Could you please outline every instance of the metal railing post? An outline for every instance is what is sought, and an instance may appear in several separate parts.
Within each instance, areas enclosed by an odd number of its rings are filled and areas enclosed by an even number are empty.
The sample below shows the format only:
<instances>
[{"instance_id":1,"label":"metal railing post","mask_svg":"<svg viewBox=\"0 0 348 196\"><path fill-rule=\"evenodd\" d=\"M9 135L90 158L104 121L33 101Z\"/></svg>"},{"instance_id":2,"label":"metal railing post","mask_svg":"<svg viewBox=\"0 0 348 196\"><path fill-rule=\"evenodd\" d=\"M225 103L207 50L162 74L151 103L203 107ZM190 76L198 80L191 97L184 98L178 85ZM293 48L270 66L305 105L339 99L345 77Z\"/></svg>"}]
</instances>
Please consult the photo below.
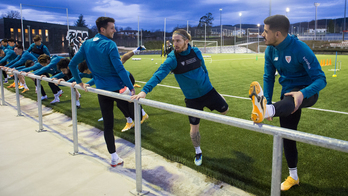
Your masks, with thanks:
<instances>
[{"instance_id":1,"label":"metal railing post","mask_svg":"<svg viewBox=\"0 0 348 196\"><path fill-rule=\"evenodd\" d=\"M140 110L140 106L137 100L134 100L134 112L135 132L135 150L136 170L136 189L131 191L130 192L135 195L144 195L150 192L142 190L142 172L141 153L141 133Z\"/></svg>"},{"instance_id":2,"label":"metal railing post","mask_svg":"<svg viewBox=\"0 0 348 196\"><path fill-rule=\"evenodd\" d=\"M40 79L36 79L37 96L38 110L39 125L39 129L35 131L40 132L42 132L47 131L43 129L43 123L42 108L41 91L41 83Z\"/></svg>"},{"instance_id":3,"label":"metal railing post","mask_svg":"<svg viewBox=\"0 0 348 196\"><path fill-rule=\"evenodd\" d=\"M271 196L279 196L281 193L281 186L282 160L283 142L283 138L278 135L274 135L273 140L273 149L272 168L272 175L271 192Z\"/></svg>"},{"instance_id":4,"label":"metal railing post","mask_svg":"<svg viewBox=\"0 0 348 196\"><path fill-rule=\"evenodd\" d=\"M77 123L77 117L76 100L76 92L75 88L71 87L71 104L72 114L73 132L73 138L74 150L71 154L70 152L71 155L75 155L79 154L78 149L78 140Z\"/></svg>"},{"instance_id":5,"label":"metal railing post","mask_svg":"<svg viewBox=\"0 0 348 196\"><path fill-rule=\"evenodd\" d=\"M18 112L17 116L23 116L21 113L20 103L19 94L18 79L18 77L16 73L14 73L15 81L16 96L17 108L17 112Z\"/></svg>"},{"instance_id":6,"label":"metal railing post","mask_svg":"<svg viewBox=\"0 0 348 196\"><path fill-rule=\"evenodd\" d=\"M3 77L3 71L4 70L0 69L0 80L1 88L1 92L2 106L5 106L6 105L5 102L4 90Z\"/></svg>"}]
</instances>

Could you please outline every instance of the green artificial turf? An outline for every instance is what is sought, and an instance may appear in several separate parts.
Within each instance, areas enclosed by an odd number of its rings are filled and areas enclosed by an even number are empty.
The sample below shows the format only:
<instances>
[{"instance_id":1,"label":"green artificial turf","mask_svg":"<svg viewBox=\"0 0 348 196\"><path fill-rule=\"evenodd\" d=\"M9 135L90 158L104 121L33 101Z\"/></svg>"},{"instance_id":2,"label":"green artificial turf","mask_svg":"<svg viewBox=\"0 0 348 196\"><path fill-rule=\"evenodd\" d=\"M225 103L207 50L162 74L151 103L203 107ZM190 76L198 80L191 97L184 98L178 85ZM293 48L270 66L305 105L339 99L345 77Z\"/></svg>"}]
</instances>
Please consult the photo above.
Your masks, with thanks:
<instances>
[{"instance_id":1,"label":"green artificial turf","mask_svg":"<svg viewBox=\"0 0 348 196\"><path fill-rule=\"evenodd\" d=\"M159 154L172 161L176 161L205 174L257 195L269 195L271 184L273 136L203 120L200 125L201 141L201 146L203 153L203 164L199 168L193 164L194 149L190 139L189 132L190 128L187 116L158 109L147 106L142 106L150 117L142 126L142 146ZM286 192L282 192L282 195L346 195L348 191L348 172L347 168L348 154L298 142L299 157L298 170L301 186L297 186ZM262 54L212 54L213 63L206 63L211 82L218 92L222 94L243 97L248 97L249 84L253 81L258 81L262 84L264 58ZM308 109L303 109L300 123L298 129L300 131L344 140L348 140L348 115L344 114ZM348 112L347 86L348 78L348 56L338 56L338 60L342 61L342 70L336 72L337 77L332 77L333 73L327 69L334 69L334 65L328 66L322 67L327 77L327 87L320 92L319 101L312 107L343 112ZM125 68L130 71L141 86L150 79L163 60L159 55L140 55L141 61L129 61L125 63ZM79 91L82 95L80 100L82 108L78 110L78 121L103 129L103 123L97 121L101 116L96 94ZM145 98L185 107L182 90L158 86ZM227 115L230 116L249 120L252 107L250 100L229 97L225 97L230 109ZM61 98L61 103L50 105L53 95L46 82L42 82L49 98L42 103L71 117L70 88L62 87L64 93ZM128 140L134 143L134 129L124 133L120 132L126 122L122 114L115 106L115 123L114 132L117 136ZM34 83L30 79L26 78L30 90L23 95L36 100ZM169 74L161 83L165 85L179 87L173 75ZM279 100L281 88L277 80L279 75L276 79L273 101ZM283 155L282 174L282 180L289 176L286 161ZM317 55L319 61L323 59L331 59L333 64L336 56L330 55ZM272 122L263 121L267 124L279 126L279 121L276 117ZM142 89L136 89L137 93Z\"/></svg>"}]
</instances>

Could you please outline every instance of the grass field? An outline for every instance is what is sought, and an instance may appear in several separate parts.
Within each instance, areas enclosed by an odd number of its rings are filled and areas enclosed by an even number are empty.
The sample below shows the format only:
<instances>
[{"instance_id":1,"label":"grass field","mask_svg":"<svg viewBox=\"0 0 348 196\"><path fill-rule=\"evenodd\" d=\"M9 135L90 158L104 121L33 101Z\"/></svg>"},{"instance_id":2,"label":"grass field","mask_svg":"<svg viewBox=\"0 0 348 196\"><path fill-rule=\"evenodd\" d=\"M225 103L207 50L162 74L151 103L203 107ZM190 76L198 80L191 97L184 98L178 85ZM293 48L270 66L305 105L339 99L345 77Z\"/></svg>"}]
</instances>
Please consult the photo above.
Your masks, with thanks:
<instances>
[{"instance_id":1,"label":"grass field","mask_svg":"<svg viewBox=\"0 0 348 196\"><path fill-rule=\"evenodd\" d=\"M153 108L147 106L143 106L150 117L142 126L142 146L159 154L172 161L179 162L207 175L223 181L257 195L269 195L271 186L272 152L273 140L272 136L211 122L206 120L201 120L201 146L204 157L202 166L198 167L193 164L194 151L189 134L189 124L187 116ZM300 180L300 185L281 195L347 195L348 191L348 154L302 143L298 143L299 157L298 169ZM256 61L256 54L212 54L213 63L205 63L212 83L219 93L247 98L250 83L255 80L262 83L264 58L261 53ZM348 140L348 115L346 114L308 109L303 109L301 121L297 130L301 131L344 140ZM342 70L337 72L337 78L332 77L333 73L327 69L333 69L335 65L322 67L327 77L327 87L321 91L318 102L312 107L343 112L348 112L347 86L348 78L348 56L338 56L338 60L342 61ZM136 56L143 59L139 61L128 60L125 64L125 68L133 74L138 84L144 86L144 82L148 81L160 65L162 60L159 55L149 55L147 56ZM101 116L96 94L82 92L81 102L82 108L78 110L78 121L83 122L102 129L102 122L97 121ZM176 105L185 106L184 97L181 90L162 86L157 86L146 98ZM230 108L227 115L230 116L249 120L252 107L250 100L225 96ZM53 105L49 104L53 96L46 82L42 82L49 98L42 103L71 117L70 88L62 87L64 91L60 103ZM127 122L119 110L115 108L115 127L114 132L117 136L134 142L134 129L124 133L119 132ZM26 78L30 90L24 95L36 100L35 88L31 79ZM178 87L174 75L170 74L160 84ZM273 101L279 101L281 87L276 80ZM283 155L282 180L289 176L286 161ZM325 59L331 59L333 63L336 56L318 55L318 60ZM279 126L279 121L276 117L272 122L266 121L263 123Z\"/></svg>"}]
</instances>

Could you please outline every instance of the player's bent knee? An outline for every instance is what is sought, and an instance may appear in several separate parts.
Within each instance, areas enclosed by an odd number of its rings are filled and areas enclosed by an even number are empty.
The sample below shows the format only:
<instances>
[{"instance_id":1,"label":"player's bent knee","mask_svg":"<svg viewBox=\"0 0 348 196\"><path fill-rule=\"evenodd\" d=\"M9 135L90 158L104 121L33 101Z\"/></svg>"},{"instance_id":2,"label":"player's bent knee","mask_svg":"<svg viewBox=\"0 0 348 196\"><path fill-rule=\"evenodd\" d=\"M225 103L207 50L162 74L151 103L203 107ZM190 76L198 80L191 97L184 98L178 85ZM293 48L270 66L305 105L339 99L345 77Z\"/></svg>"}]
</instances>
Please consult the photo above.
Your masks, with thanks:
<instances>
[{"instance_id":1,"label":"player's bent knee","mask_svg":"<svg viewBox=\"0 0 348 196\"><path fill-rule=\"evenodd\" d=\"M220 113L223 115L225 115L229 110L229 108L227 108L227 110L223 112Z\"/></svg>"}]
</instances>

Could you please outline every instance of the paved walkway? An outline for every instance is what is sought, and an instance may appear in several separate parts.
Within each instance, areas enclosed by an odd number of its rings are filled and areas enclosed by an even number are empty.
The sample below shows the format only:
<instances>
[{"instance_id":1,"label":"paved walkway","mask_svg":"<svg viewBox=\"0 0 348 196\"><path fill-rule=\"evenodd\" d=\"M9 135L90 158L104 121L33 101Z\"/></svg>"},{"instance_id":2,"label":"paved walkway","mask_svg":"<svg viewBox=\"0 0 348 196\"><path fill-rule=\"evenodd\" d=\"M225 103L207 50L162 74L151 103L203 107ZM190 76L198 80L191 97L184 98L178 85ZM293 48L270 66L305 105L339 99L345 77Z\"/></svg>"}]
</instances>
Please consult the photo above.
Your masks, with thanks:
<instances>
[{"instance_id":1,"label":"paved walkway","mask_svg":"<svg viewBox=\"0 0 348 196\"><path fill-rule=\"evenodd\" d=\"M109 157L103 137L103 132L86 124L78 123L79 145L79 155L72 156L68 152L73 152L72 131L72 122L70 118L60 113L55 112L48 108L43 106L43 119L45 132L35 132L39 128L37 106L37 102L20 96L20 103L23 116L17 116L17 112L15 94L5 89L5 96L6 106L0 106L0 195L12 196L23 195L29 196L77 195L109 195L126 196L133 195L129 192L136 189L135 176L135 158L134 145L126 140L116 138L118 153L125 161L123 165L113 168L109 166ZM142 154L143 178L143 189L151 192L147 195L225 195L246 196L250 194L222 182L209 178L204 175L178 163L171 162L150 151L143 149Z\"/></svg>"}]
</instances>

